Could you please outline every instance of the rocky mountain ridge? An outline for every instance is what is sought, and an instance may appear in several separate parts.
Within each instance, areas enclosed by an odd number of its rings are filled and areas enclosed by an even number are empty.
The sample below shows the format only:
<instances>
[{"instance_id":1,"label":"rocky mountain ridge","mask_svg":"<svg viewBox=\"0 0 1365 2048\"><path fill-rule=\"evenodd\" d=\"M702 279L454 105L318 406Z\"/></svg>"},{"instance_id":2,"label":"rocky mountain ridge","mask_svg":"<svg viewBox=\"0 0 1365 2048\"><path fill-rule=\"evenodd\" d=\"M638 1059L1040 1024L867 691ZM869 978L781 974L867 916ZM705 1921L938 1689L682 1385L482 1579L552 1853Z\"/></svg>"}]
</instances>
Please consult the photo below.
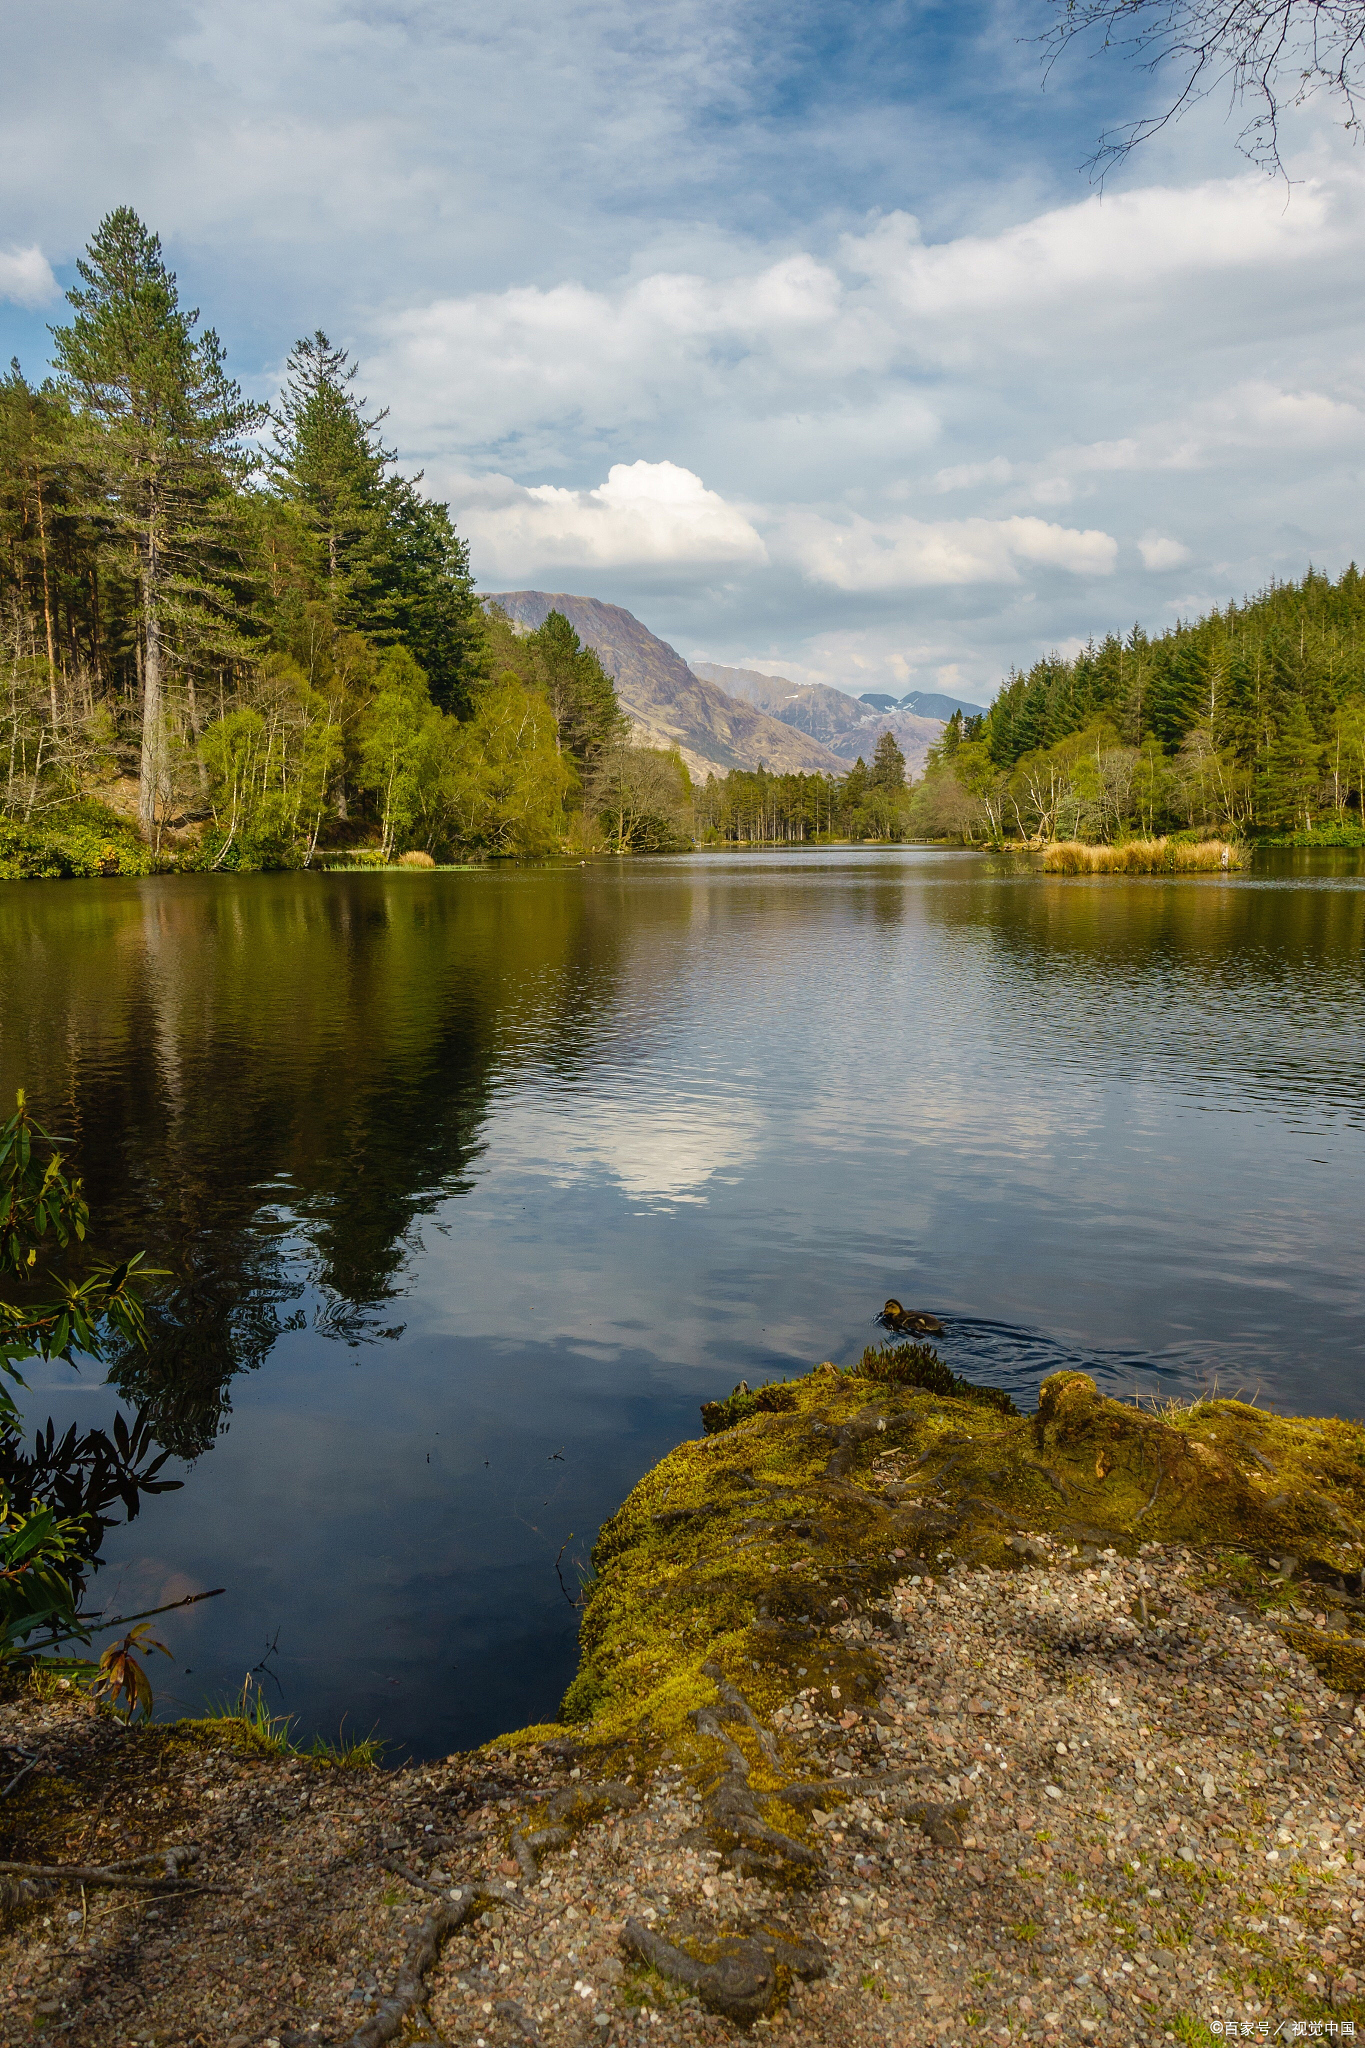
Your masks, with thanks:
<instances>
[{"instance_id":1,"label":"rocky mountain ridge","mask_svg":"<svg viewBox=\"0 0 1365 2048\"><path fill-rule=\"evenodd\" d=\"M697 675L673 648L657 637L625 608L573 594L526 590L491 593L485 602L499 606L519 629L535 631L553 609L566 615L583 643L593 648L616 683L618 697L638 736L651 746L676 747L695 778L764 766L776 772L843 774L848 762L809 733L729 693L708 678Z\"/></svg>"},{"instance_id":2,"label":"rocky mountain ridge","mask_svg":"<svg viewBox=\"0 0 1365 2048\"><path fill-rule=\"evenodd\" d=\"M784 677L694 660L693 672L738 698L742 698L781 722L810 735L837 756L843 772L860 756L870 762L879 735L889 729L894 733L912 773L921 773L928 750L943 729L944 719L896 709L880 709L830 686L797 684Z\"/></svg>"}]
</instances>

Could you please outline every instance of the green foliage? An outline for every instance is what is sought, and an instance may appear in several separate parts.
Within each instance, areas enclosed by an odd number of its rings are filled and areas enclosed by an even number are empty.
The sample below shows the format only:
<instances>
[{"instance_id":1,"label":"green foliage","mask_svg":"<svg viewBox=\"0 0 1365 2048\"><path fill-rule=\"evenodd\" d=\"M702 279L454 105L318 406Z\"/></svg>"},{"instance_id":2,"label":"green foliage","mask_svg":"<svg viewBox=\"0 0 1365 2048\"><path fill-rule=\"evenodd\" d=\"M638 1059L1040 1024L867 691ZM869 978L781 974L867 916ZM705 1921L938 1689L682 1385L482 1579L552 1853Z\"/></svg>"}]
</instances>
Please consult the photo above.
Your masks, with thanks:
<instances>
[{"instance_id":1,"label":"green foliage","mask_svg":"<svg viewBox=\"0 0 1365 2048\"><path fill-rule=\"evenodd\" d=\"M701 1411L705 1434L710 1435L719 1434L736 1426L753 1414L790 1412L797 1407L797 1397L793 1388L785 1383L768 1383L753 1392L749 1390L746 1383L741 1382L725 1400L701 1404Z\"/></svg>"},{"instance_id":2,"label":"green foliage","mask_svg":"<svg viewBox=\"0 0 1365 2048\"><path fill-rule=\"evenodd\" d=\"M72 1565L80 1554L80 1529L72 1518L60 1518L49 1508L37 1504L27 1514L0 1492L0 1669L39 1630L67 1637L79 1634L70 1578Z\"/></svg>"},{"instance_id":3,"label":"green foliage","mask_svg":"<svg viewBox=\"0 0 1365 2048\"><path fill-rule=\"evenodd\" d=\"M20 1368L31 1359L107 1358L111 1342L140 1345L146 1325L137 1287L150 1276L139 1255L112 1267L97 1265L82 1280L48 1278L57 1298L43 1303L25 1298L41 1252L67 1253L84 1242L90 1218L80 1179L65 1172L60 1145L32 1117L21 1089L12 1115L0 1129L0 1273L20 1284L21 1300L0 1299L0 1558L0 1665L22 1648L41 1628L48 1646L89 1637L76 1609L80 1571L98 1549L102 1526L98 1512L90 1513L79 1485L74 1492L84 1511L61 1513L49 1502L19 1499L3 1476L4 1466L15 1467L18 1410L11 1387L24 1385ZM125 1425L122 1446L132 1449ZM74 1430L67 1441L75 1452Z\"/></svg>"},{"instance_id":4,"label":"green foliage","mask_svg":"<svg viewBox=\"0 0 1365 2048\"><path fill-rule=\"evenodd\" d=\"M379 1765L386 1744L372 1732L368 1737L346 1737L343 1726L335 1744L318 1734L307 1748L298 1747L291 1739L292 1716L272 1712L262 1681L248 1672L239 1695L221 1702L216 1712L204 1719L178 1724L181 1728L207 1735L247 1754L306 1757L316 1763L346 1770L372 1769Z\"/></svg>"},{"instance_id":5,"label":"green foliage","mask_svg":"<svg viewBox=\"0 0 1365 2048\"><path fill-rule=\"evenodd\" d=\"M489 722L487 628L448 508L421 496L420 477L396 475L377 414L355 393L356 366L319 331L291 352L261 489L250 439L266 417L228 377L221 343L182 303L156 236L125 206L105 217L80 264L69 322L53 330L57 381L35 390L16 366L0 384L0 607L13 622L0 787L0 879L149 870L118 831L116 862L78 833L67 806L94 782L137 773L140 836L180 865L241 870L310 862L322 840L377 831L386 854L408 834L431 844L462 844L456 818L476 814L473 842L542 849L563 839L560 821L547 829L538 731L529 791L509 789L504 758L487 801L470 800L468 755L434 719ZM578 649L580 721L616 717L614 694L594 657ZM393 655L422 677L420 691L384 665ZM576 781L551 770L560 808ZM415 729L398 740L393 720L411 713Z\"/></svg>"},{"instance_id":6,"label":"green foliage","mask_svg":"<svg viewBox=\"0 0 1365 2048\"><path fill-rule=\"evenodd\" d=\"M880 738L871 774L860 758L846 776L795 773L777 775L765 770L734 770L721 779L711 775L694 799L697 835L708 843L794 844L825 837L886 841L903 840L911 830L911 794L904 780L904 758L890 733Z\"/></svg>"},{"instance_id":7,"label":"green foliage","mask_svg":"<svg viewBox=\"0 0 1365 2048\"><path fill-rule=\"evenodd\" d=\"M906 779L906 767L905 756L891 731L883 731L876 744L872 769L868 777L869 787L897 792L903 789ZM953 715L960 719L960 712Z\"/></svg>"},{"instance_id":8,"label":"green foliage","mask_svg":"<svg viewBox=\"0 0 1365 2048\"><path fill-rule=\"evenodd\" d=\"M686 767L677 751L646 747L617 739L600 753L593 763L583 805L604 831L609 845L617 852L656 853L680 851L690 846L694 822L692 788Z\"/></svg>"},{"instance_id":9,"label":"green foliage","mask_svg":"<svg viewBox=\"0 0 1365 2048\"><path fill-rule=\"evenodd\" d=\"M563 802L576 782L572 765L559 749L553 715L545 698L509 670L477 690L471 718L446 730L439 822L434 819L429 844L444 843L491 855L533 857L550 852L563 837Z\"/></svg>"},{"instance_id":10,"label":"green foliage","mask_svg":"<svg viewBox=\"0 0 1365 2048\"><path fill-rule=\"evenodd\" d=\"M27 825L0 818L0 880L38 879L150 874L157 866L156 857L124 819L96 801L71 802L46 814L41 823Z\"/></svg>"},{"instance_id":11,"label":"green foliage","mask_svg":"<svg viewBox=\"0 0 1365 2048\"><path fill-rule=\"evenodd\" d=\"M386 413L367 416L367 403L351 390L359 367L320 330L296 342L286 366L269 463L272 481L282 498L299 509L305 530L316 542L336 626L363 626L368 602L379 582L383 548L383 496L385 472L393 456L381 446L380 429Z\"/></svg>"},{"instance_id":12,"label":"green foliage","mask_svg":"<svg viewBox=\"0 0 1365 2048\"><path fill-rule=\"evenodd\" d=\"M532 665L528 680L544 693L556 720L560 744L570 754L581 773L609 747L624 741L629 728L617 701L615 686L594 650L584 647L567 616L552 609L541 627L526 637L523 645Z\"/></svg>"},{"instance_id":13,"label":"green foliage","mask_svg":"<svg viewBox=\"0 0 1365 2048\"><path fill-rule=\"evenodd\" d=\"M1353 565L1334 583L1317 572L1151 638L1141 628L1091 644L1071 661L1052 655L1008 677L976 734L946 735L930 757L919 813L952 817L962 837L1111 840L1133 830L1147 835L1174 828L1316 830L1323 819L1360 823L1365 778L1365 581Z\"/></svg>"},{"instance_id":14,"label":"green foliage","mask_svg":"<svg viewBox=\"0 0 1365 2048\"><path fill-rule=\"evenodd\" d=\"M73 416L70 451L86 514L102 528L103 548L137 589L144 680L138 815L145 836L151 836L170 799L167 719L173 662L182 669L210 655L229 660L241 654L237 494L255 463L245 442L265 418L265 409L246 401L226 372L223 347L212 329L196 335L199 313L181 308L175 276L165 267L159 241L127 206L107 214L77 266L80 282L67 295L75 317L52 331L59 389Z\"/></svg>"},{"instance_id":15,"label":"green foliage","mask_svg":"<svg viewBox=\"0 0 1365 2048\"><path fill-rule=\"evenodd\" d=\"M448 713L466 716L481 668L482 620L469 569L467 545L454 531L447 506L422 498L416 487L421 479L387 474L395 461L379 433L387 410L372 415L353 389L359 367L319 329L296 343L288 360L269 463L272 481L282 500L297 511L314 553L333 629L361 631L380 644L401 641L426 676L434 703Z\"/></svg>"},{"instance_id":16,"label":"green foliage","mask_svg":"<svg viewBox=\"0 0 1365 2048\"><path fill-rule=\"evenodd\" d=\"M1020 1413L1011 1397L1001 1389L979 1386L954 1373L942 1361L932 1347L924 1344L906 1343L897 1346L867 1347L852 1372L858 1376L889 1385L912 1387L948 1398L969 1400L993 1407L1012 1417Z\"/></svg>"}]
</instances>

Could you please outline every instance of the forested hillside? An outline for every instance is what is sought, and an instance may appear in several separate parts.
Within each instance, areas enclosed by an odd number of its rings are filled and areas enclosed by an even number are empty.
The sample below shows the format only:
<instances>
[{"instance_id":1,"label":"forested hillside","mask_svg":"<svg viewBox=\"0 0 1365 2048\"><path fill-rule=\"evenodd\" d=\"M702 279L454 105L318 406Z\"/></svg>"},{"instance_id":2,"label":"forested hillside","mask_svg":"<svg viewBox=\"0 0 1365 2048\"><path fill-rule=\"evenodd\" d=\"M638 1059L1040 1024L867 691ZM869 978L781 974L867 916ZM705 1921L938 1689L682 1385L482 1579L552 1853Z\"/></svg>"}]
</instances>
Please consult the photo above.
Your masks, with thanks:
<instances>
[{"instance_id":1,"label":"forested hillside","mask_svg":"<svg viewBox=\"0 0 1365 2048\"><path fill-rule=\"evenodd\" d=\"M159 859L211 868L297 864L325 845L372 844L384 859L418 848L432 855L536 853L574 841L674 844L690 815L687 773L674 758L631 746L610 677L557 613L527 637L481 609L450 513L398 472L377 411L357 392L355 365L320 331L296 344L274 406L249 403L228 374L223 344L181 301L156 237L125 207L103 221L80 266L67 321L53 328L52 375L36 384L15 363L0 384L0 658L4 672L0 874L145 871Z\"/></svg>"},{"instance_id":2,"label":"forested hillside","mask_svg":"<svg viewBox=\"0 0 1365 2048\"><path fill-rule=\"evenodd\" d=\"M1150 638L1141 628L1087 647L1071 661L1052 656L1008 678L983 719L950 721L918 796L917 818L924 830L961 831L966 837L1107 838L1133 831L1218 829L1352 834L1360 829L1365 769L1365 583L1353 564L1336 582L1311 570L1300 583L1276 585L1254 599Z\"/></svg>"}]
</instances>

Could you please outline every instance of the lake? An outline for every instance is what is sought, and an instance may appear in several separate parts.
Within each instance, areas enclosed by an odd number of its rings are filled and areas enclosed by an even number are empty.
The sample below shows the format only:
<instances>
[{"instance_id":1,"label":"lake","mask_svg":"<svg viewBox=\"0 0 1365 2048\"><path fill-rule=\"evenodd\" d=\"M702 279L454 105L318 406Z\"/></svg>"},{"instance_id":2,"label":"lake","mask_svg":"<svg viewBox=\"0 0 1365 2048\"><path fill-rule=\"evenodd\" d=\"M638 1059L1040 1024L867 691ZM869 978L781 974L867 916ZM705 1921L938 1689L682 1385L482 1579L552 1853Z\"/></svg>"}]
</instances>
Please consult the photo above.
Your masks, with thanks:
<instances>
[{"instance_id":1,"label":"lake","mask_svg":"<svg viewBox=\"0 0 1365 2048\"><path fill-rule=\"evenodd\" d=\"M1247 875L1064 879L970 852L854 847L443 874L295 875L0 885L0 1088L26 1085L43 1120L75 1139L101 1251L147 1250L169 1273L147 1354L119 1371L125 1397L146 1402L186 1484L110 1535L97 1592L124 1612L221 1584L226 1596L165 1620L159 1712L200 1712L261 1666L271 1704L297 1716L295 1734L380 1731L394 1755L439 1755L553 1713L577 1660L574 1597L598 1526L662 1452L699 1431L698 1404L734 1386L858 1356L888 1293L945 1318L947 1362L1032 1404L1046 1371L1077 1362L1119 1394L1238 1390L1297 1411L1361 1413L1365 875L1354 855L1268 855ZM29 1417L108 1421L112 1390L58 1366L33 1376Z\"/></svg>"}]
</instances>

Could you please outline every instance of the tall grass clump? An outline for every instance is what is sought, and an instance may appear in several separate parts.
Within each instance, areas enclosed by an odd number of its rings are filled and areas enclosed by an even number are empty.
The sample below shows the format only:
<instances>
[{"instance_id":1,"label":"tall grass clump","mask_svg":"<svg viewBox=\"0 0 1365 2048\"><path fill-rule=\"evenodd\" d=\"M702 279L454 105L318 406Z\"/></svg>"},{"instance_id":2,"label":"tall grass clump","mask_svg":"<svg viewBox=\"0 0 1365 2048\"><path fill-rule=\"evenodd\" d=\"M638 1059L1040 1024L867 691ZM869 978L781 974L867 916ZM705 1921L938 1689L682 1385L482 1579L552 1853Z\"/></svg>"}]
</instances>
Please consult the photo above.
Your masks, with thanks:
<instances>
[{"instance_id":1,"label":"tall grass clump","mask_svg":"<svg viewBox=\"0 0 1365 2048\"><path fill-rule=\"evenodd\" d=\"M318 1735L305 1750L291 1740L293 1716L271 1712L260 1680L248 1673L239 1695L219 1702L208 1715L187 1725L213 1734L230 1746L249 1754L264 1753L280 1757L306 1757L313 1762L351 1770L375 1769L380 1761L385 1743L373 1731L366 1737L347 1736L343 1725L335 1744Z\"/></svg>"},{"instance_id":2,"label":"tall grass clump","mask_svg":"<svg viewBox=\"0 0 1365 2048\"><path fill-rule=\"evenodd\" d=\"M1117 845L1091 844L1073 840L1054 842L1045 849L1043 864L1045 872L1068 874L1183 872L1210 872L1244 868L1249 854L1244 844L1214 840L1189 841L1172 838L1134 839Z\"/></svg>"}]
</instances>

